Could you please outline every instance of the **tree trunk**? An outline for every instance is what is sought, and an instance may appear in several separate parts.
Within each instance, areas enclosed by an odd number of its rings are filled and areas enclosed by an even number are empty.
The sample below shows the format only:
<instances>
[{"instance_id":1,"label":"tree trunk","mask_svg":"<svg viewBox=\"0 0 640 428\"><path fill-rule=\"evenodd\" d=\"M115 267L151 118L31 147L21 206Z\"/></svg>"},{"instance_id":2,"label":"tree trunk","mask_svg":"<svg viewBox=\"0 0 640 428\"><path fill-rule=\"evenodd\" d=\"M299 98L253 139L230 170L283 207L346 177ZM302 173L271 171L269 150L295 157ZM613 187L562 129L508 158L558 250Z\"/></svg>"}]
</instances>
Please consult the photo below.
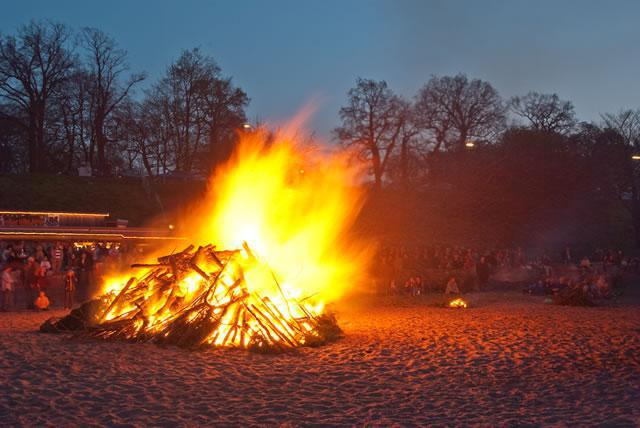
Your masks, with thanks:
<instances>
[{"instance_id":1,"label":"tree trunk","mask_svg":"<svg viewBox=\"0 0 640 428\"><path fill-rule=\"evenodd\" d=\"M461 150L465 148L465 145L467 141L468 136L468 132L466 129L462 129L458 131L460 132L460 134L458 142L458 146L457 148Z\"/></svg>"},{"instance_id":2,"label":"tree trunk","mask_svg":"<svg viewBox=\"0 0 640 428\"><path fill-rule=\"evenodd\" d=\"M32 173L38 172L37 151L37 140L36 129L37 125L34 117L30 116L29 120L28 141L29 172Z\"/></svg>"},{"instance_id":3,"label":"tree trunk","mask_svg":"<svg viewBox=\"0 0 640 428\"><path fill-rule=\"evenodd\" d=\"M378 149L375 145L372 145L371 148L372 161L374 178L374 188L376 191L380 191L382 187L382 174L383 176L382 163L380 157L380 153Z\"/></svg>"},{"instance_id":4,"label":"tree trunk","mask_svg":"<svg viewBox=\"0 0 640 428\"><path fill-rule=\"evenodd\" d=\"M104 133L104 117L102 113L97 113L96 118L94 122L96 141L97 156L96 163L96 169L97 175L102 176L107 175L106 158L105 154L106 144L106 137Z\"/></svg>"}]
</instances>

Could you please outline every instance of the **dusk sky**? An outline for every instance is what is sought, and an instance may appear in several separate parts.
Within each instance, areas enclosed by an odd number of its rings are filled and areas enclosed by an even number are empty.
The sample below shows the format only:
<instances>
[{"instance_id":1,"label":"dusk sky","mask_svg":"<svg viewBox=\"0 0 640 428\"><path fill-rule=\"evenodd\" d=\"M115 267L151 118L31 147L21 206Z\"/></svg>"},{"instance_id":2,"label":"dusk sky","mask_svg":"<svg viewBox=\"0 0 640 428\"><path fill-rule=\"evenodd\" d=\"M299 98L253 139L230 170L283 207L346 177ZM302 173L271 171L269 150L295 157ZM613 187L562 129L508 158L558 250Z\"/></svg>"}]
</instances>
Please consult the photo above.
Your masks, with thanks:
<instances>
[{"instance_id":1,"label":"dusk sky","mask_svg":"<svg viewBox=\"0 0 640 428\"><path fill-rule=\"evenodd\" d=\"M112 35L128 53L132 71L146 71L149 76L145 87L155 81L184 48L199 47L214 58L221 67L252 98L248 112L250 119L282 121L291 116L313 97L321 101L309 127L326 136L339 123L338 112L357 76L386 80L396 92L411 98L431 75L464 73L491 82L505 98L530 91L555 92L562 98L572 100L580 120L598 120L600 113L640 107L640 1L421 1L149 1L24 1L5 2L0 20L0 32L14 34L16 27L33 19L53 19L77 29L86 26L97 27Z\"/></svg>"}]
</instances>

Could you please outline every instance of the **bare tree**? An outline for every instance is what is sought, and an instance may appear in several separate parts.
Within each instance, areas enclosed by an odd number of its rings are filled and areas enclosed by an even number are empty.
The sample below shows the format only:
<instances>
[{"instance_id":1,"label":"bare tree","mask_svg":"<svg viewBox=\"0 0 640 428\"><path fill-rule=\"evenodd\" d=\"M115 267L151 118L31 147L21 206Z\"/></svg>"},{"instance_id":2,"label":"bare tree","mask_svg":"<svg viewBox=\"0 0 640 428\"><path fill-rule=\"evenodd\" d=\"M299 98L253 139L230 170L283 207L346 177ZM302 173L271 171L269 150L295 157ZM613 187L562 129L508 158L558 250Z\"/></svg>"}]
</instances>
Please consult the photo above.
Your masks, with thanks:
<instances>
[{"instance_id":1,"label":"bare tree","mask_svg":"<svg viewBox=\"0 0 640 428\"><path fill-rule=\"evenodd\" d=\"M69 41L69 32L64 25L58 23L33 21L18 29L17 37L9 36L0 38L0 95L8 102L14 105L19 114L15 117L26 131L27 137L28 168L30 172L41 172L45 170L48 148L47 121L51 100L63 86L75 64L74 55L68 47Z\"/></svg>"},{"instance_id":2,"label":"bare tree","mask_svg":"<svg viewBox=\"0 0 640 428\"><path fill-rule=\"evenodd\" d=\"M91 98L91 110L93 129L93 140L95 144L96 157L95 162L95 169L98 175L106 175L109 171L106 154L109 138L106 132L106 125L115 108L129 93L134 85L140 82L146 77L140 73L130 75L125 83L121 83L121 78L129 69L126 59L126 51L119 49L114 39L99 30L92 28L83 28L82 33L82 43L87 52L87 64L90 84L89 91Z\"/></svg>"},{"instance_id":3,"label":"bare tree","mask_svg":"<svg viewBox=\"0 0 640 428\"><path fill-rule=\"evenodd\" d=\"M416 121L417 125L423 132L425 140L432 143L431 152L438 153L452 142L452 129L453 125L447 112L443 105L434 101L431 93L423 88L416 97L415 108Z\"/></svg>"},{"instance_id":4,"label":"bare tree","mask_svg":"<svg viewBox=\"0 0 640 428\"><path fill-rule=\"evenodd\" d=\"M562 134L566 134L570 132L574 129L577 122L575 115L573 104L569 101L560 100L557 94L541 94L537 92L530 92L523 96L516 96L511 99L509 103L509 107L512 112L528 121L528 125L531 129L548 132L556 132Z\"/></svg>"},{"instance_id":5,"label":"bare tree","mask_svg":"<svg viewBox=\"0 0 640 428\"><path fill-rule=\"evenodd\" d=\"M419 137L423 130L421 126L416 106L404 100L400 100L398 115L398 123L400 127L398 153L393 169L398 180L403 188L408 188L412 180L417 177L418 164L424 155L425 148L424 139Z\"/></svg>"},{"instance_id":6,"label":"bare tree","mask_svg":"<svg viewBox=\"0 0 640 428\"><path fill-rule=\"evenodd\" d=\"M640 109L636 110L628 109L626 110L622 110L616 114L612 114L608 113L601 116L605 126L615 131L621 135L627 145L636 148L640 147Z\"/></svg>"},{"instance_id":7,"label":"bare tree","mask_svg":"<svg viewBox=\"0 0 640 428\"><path fill-rule=\"evenodd\" d=\"M469 80L465 74L459 74L455 76L432 77L429 81L420 91L417 97L425 121L432 130L439 134L436 141L442 144L449 132L454 133L454 148L463 148L468 139L486 140L491 139L504 128L505 118L505 108L501 98L496 90L487 82L477 79Z\"/></svg>"},{"instance_id":8,"label":"bare tree","mask_svg":"<svg viewBox=\"0 0 640 428\"><path fill-rule=\"evenodd\" d=\"M236 132L246 120L244 110L249 100L244 91L234 86L230 77L222 77L220 69L212 58L203 54L199 49L184 50L181 55L168 69L165 76L148 91L144 100L146 120L157 125L150 130L148 152L157 151L153 156L156 174L172 172L191 173L198 171L208 173L212 163L223 145L236 139Z\"/></svg>"},{"instance_id":9,"label":"bare tree","mask_svg":"<svg viewBox=\"0 0 640 428\"><path fill-rule=\"evenodd\" d=\"M230 145L236 139L236 130L240 128L247 121L244 109L249 104L249 99L246 93L241 89L234 86L230 78L219 78L213 80L206 95L208 134L209 134L208 161L214 163L221 158L225 158L231 148Z\"/></svg>"},{"instance_id":10,"label":"bare tree","mask_svg":"<svg viewBox=\"0 0 640 428\"><path fill-rule=\"evenodd\" d=\"M402 114L403 110L403 101L390 90L385 81L376 81L369 79L358 78L355 87L349 90L347 106L341 108L339 113L343 125L334 130L334 134L343 145L356 147L363 159L371 163L374 180L375 188L380 190L389 160L398 142L406 116Z\"/></svg>"},{"instance_id":11,"label":"bare tree","mask_svg":"<svg viewBox=\"0 0 640 428\"><path fill-rule=\"evenodd\" d=\"M58 141L54 144L58 145L58 162L61 166L60 170L70 173L78 166L89 163L89 146L91 138L90 131L92 127L90 121L90 98L88 92L88 77L85 70L77 68L66 81L58 96L54 100L55 117L56 121L55 125L58 129Z\"/></svg>"},{"instance_id":12,"label":"bare tree","mask_svg":"<svg viewBox=\"0 0 640 428\"><path fill-rule=\"evenodd\" d=\"M640 167L636 163L637 161L631 158L632 154L636 154L640 147L640 109L636 110L629 109L622 110L615 114L606 114L602 115L605 131L612 131L620 137L627 151L624 157L624 162L619 162L614 169L616 176L620 174L628 179L622 183L629 184L631 192L631 196L627 206L631 214L634 225L636 242L636 246L640 248ZM607 154L613 151L609 150ZM602 161L602 155L599 160ZM599 164L598 168L602 168Z\"/></svg>"}]
</instances>

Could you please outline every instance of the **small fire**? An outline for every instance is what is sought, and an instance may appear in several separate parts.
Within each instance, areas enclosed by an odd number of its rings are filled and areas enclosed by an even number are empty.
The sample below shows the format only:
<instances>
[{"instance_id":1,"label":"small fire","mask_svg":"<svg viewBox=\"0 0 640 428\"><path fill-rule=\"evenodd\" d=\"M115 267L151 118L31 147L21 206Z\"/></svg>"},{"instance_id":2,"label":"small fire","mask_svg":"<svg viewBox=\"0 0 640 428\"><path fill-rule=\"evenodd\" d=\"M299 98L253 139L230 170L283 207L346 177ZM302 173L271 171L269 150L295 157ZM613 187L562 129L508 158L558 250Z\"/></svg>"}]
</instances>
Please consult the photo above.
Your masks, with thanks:
<instances>
[{"instance_id":1,"label":"small fire","mask_svg":"<svg viewBox=\"0 0 640 428\"><path fill-rule=\"evenodd\" d=\"M237 347L292 347L321 341L324 337L318 330L327 325L324 307L344 294L362 272L370 257L367 245L346 237L363 204L364 194L360 186L361 169L351 164L347 154L311 150L297 142L293 132L286 130L272 135L262 129L242 134L240 143L232 159L211 177L207 195L203 203L191 210L193 214L178 223L182 234L186 233L193 245L182 251L139 266L134 275L107 279L103 289L106 307L94 336L186 344Z\"/></svg>"},{"instance_id":2,"label":"small fire","mask_svg":"<svg viewBox=\"0 0 640 428\"><path fill-rule=\"evenodd\" d=\"M455 300L450 301L448 306L452 308L467 308L467 304L464 300L460 298L453 299Z\"/></svg>"}]
</instances>

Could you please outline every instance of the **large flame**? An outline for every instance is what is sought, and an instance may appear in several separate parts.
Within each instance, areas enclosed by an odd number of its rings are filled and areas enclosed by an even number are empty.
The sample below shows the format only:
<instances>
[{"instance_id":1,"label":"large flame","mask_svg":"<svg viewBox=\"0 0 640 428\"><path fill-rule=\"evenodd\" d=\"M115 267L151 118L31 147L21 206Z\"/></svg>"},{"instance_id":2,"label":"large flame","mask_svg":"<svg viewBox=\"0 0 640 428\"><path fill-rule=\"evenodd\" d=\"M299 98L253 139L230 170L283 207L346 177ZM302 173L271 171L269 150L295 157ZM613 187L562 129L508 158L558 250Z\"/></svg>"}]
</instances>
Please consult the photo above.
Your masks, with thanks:
<instances>
[{"instance_id":1,"label":"large flame","mask_svg":"<svg viewBox=\"0 0 640 428\"><path fill-rule=\"evenodd\" d=\"M300 145L293 136L282 133L271 137L264 130L244 135L231 161L217 171L210 181L207 200L187 224L186 228L195 231L190 240L200 243L213 242L224 248L241 248L243 242L247 242L257 255L281 280L281 285L295 297L319 296L329 301L339 297L362 272L364 257L363 247L346 236L362 205L363 193L358 181L361 171L349 163L349 157L343 153L330 153ZM263 287L271 287L273 282L262 277L249 282L252 291L264 292ZM259 272L269 277L271 273Z\"/></svg>"},{"instance_id":2,"label":"large flame","mask_svg":"<svg viewBox=\"0 0 640 428\"><path fill-rule=\"evenodd\" d=\"M206 344L247 347L252 339L303 344L313 335L314 321L322 312L325 304L343 295L361 275L370 255L366 245L349 237L349 230L362 206L361 169L350 162L351 157L343 152L333 152L301 143L293 131L270 132L258 130L242 133L239 144L230 161L216 171L210 180L205 199L191 210L192 214L180 221L180 230L194 245L203 247L194 253L190 250L172 262L172 270L161 268L140 270L134 279L127 281L128 275L106 280L104 290L110 298L109 307L102 318L106 322L139 317L134 326L127 329L125 336L169 335L170 324L195 322L206 317L217 317L216 326L206 338ZM172 288L152 284L158 276L178 284ZM188 263L189 274L177 273L175 263ZM184 320L178 318L186 312L192 314ZM233 251L227 252L215 254L220 248ZM222 286L211 286L214 279Z\"/></svg>"}]
</instances>

